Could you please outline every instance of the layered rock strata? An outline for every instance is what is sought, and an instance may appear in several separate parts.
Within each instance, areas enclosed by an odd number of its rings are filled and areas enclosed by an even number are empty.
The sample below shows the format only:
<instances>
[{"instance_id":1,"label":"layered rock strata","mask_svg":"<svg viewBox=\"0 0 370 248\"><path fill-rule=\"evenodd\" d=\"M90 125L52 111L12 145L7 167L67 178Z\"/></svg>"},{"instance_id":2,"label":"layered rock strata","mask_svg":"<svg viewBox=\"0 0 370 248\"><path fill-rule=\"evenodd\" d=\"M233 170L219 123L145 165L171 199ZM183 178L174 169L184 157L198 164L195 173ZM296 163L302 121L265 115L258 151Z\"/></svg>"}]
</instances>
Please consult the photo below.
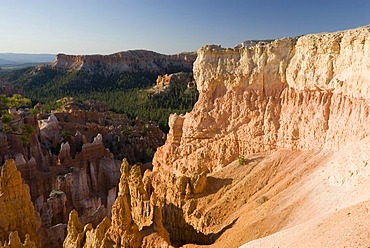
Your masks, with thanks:
<instances>
[{"instance_id":1,"label":"layered rock strata","mask_svg":"<svg viewBox=\"0 0 370 248\"><path fill-rule=\"evenodd\" d=\"M60 70L82 70L88 72L92 72L97 69L102 70L102 69L106 72L141 72L143 71L161 74L167 71L175 71L179 69L190 71L196 56L194 53L182 53L174 55L165 55L150 51L140 50L130 50L132 51L120 52L109 55L72 55L58 54L54 62L50 63L52 68Z\"/></svg>"},{"instance_id":2,"label":"layered rock strata","mask_svg":"<svg viewBox=\"0 0 370 248\"><path fill-rule=\"evenodd\" d=\"M347 31L309 35L298 38L283 38L267 43L259 43L253 46L230 49L224 49L217 46L206 46L200 49L194 65L194 75L199 93L199 99L191 112L183 116L174 115L170 117L170 131L165 145L158 150L153 161L155 170L165 170L178 175L200 172L210 172L218 170L237 158L239 154L250 154L282 148L304 150L326 149L337 150L344 145L361 139L369 134L369 102L370 60L370 27L364 27Z\"/></svg>"}]
</instances>

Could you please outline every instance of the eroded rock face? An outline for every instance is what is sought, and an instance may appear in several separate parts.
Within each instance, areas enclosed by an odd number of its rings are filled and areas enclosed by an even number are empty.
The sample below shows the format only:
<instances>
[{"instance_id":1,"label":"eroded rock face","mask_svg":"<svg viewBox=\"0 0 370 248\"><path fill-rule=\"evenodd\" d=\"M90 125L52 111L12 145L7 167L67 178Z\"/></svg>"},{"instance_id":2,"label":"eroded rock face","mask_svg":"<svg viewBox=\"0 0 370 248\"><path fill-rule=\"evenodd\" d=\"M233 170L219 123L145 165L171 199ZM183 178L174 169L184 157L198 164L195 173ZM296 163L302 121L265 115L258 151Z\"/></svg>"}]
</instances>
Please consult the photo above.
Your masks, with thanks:
<instances>
[{"instance_id":1,"label":"eroded rock face","mask_svg":"<svg viewBox=\"0 0 370 248\"><path fill-rule=\"evenodd\" d=\"M172 88L174 88L180 85L186 85L188 88L195 87L195 82L194 82L191 74L190 73L178 72L180 73L176 73L170 74L160 75L157 77L156 84L149 92L151 94L157 94L168 91Z\"/></svg>"},{"instance_id":2,"label":"eroded rock face","mask_svg":"<svg viewBox=\"0 0 370 248\"><path fill-rule=\"evenodd\" d=\"M30 186L34 202L37 210L40 214L42 221L42 227L49 228L59 223L67 223L69 213L72 209L76 209L80 215L83 223L93 223L95 227L111 210L111 203L108 209L108 191L116 187L119 181L119 164L112 159L112 154L104 146L101 140L101 136L98 135L94 142L84 144L81 151L73 159L71 156L69 143L62 144L58 157L57 164L49 168L51 172L45 173L38 172L37 177L26 180ZM115 197L111 194L110 198Z\"/></svg>"},{"instance_id":3,"label":"eroded rock face","mask_svg":"<svg viewBox=\"0 0 370 248\"><path fill-rule=\"evenodd\" d=\"M111 217L112 207L118 192L117 187L120 177L120 161L116 158L124 155L134 162L143 160L147 149L152 150L164 142L164 133L152 123L148 123L138 120L131 120L125 116L93 110L89 111L68 108L63 112L53 113L46 119L38 123L36 117L27 116L23 121L32 125L35 130L31 137L29 144L20 142L16 135L0 133L0 160L14 159L17 167L26 183L29 185L31 198L41 218L43 245L49 245L55 247L60 247L64 238L65 230L59 224L67 224L69 211L76 209L83 224L91 223L94 228L107 216ZM131 137L122 131L130 128ZM116 135L120 135L120 145L117 140ZM54 239L47 239L48 235L53 235ZM22 232L19 237L24 238ZM113 148L112 152L107 147ZM148 135L143 138L145 132ZM121 147L124 142L125 148Z\"/></svg>"},{"instance_id":4,"label":"eroded rock face","mask_svg":"<svg viewBox=\"0 0 370 248\"><path fill-rule=\"evenodd\" d=\"M160 74L165 71L169 71L180 68L191 71L192 65L196 57L196 54L184 53L173 55L165 55L150 51L140 50L133 50L131 51L121 52L109 55L72 55L58 54L54 62L50 63L52 68L60 70L81 70L91 72L99 68L100 71L113 72L135 72L146 71Z\"/></svg>"},{"instance_id":5,"label":"eroded rock face","mask_svg":"<svg viewBox=\"0 0 370 248\"><path fill-rule=\"evenodd\" d=\"M23 244L20 238L19 239L18 233L16 230L15 232L11 232L9 235L9 241L5 243L4 242L4 247L0 241L0 247L3 248L37 248L36 243L30 240L30 236L27 234L24 242Z\"/></svg>"},{"instance_id":6,"label":"eroded rock face","mask_svg":"<svg viewBox=\"0 0 370 248\"><path fill-rule=\"evenodd\" d=\"M165 145L158 150L153 161L155 170L166 170L179 175L214 171L236 159L239 154L250 154L282 148L305 150L310 150L323 148L337 150L349 142L357 141L370 134L368 127L370 123L367 117L369 113L368 103L369 99L370 33L369 26L357 29L333 33L309 35L298 38L285 38L266 43L231 49L224 49L217 46L206 46L200 49L194 67L194 75L199 93L199 99L192 111L184 116L171 115L169 123L171 128Z\"/></svg>"},{"instance_id":7,"label":"eroded rock face","mask_svg":"<svg viewBox=\"0 0 370 248\"><path fill-rule=\"evenodd\" d=\"M30 144L21 143L16 135L0 133L1 145L0 156L1 160L14 158L17 168L21 172L22 177L29 186L32 199L41 218L43 245L49 245L59 248L65 238L63 226L54 226L61 223L66 224L68 220L68 214L73 209L77 209L83 223L92 223L94 227L102 221L106 216L110 216L112 205L116 196L116 189L120 176L120 162L115 161L112 154L103 144L103 138L109 134L106 130L104 135L97 133L107 127L102 126L101 129L92 127L88 137L92 142L88 142L85 135L80 133L70 139L63 142L62 122L59 121L53 113L47 120L41 123L41 131L38 126L36 118L29 116L24 119L24 123L30 123L35 129L35 133L31 137ZM17 231L23 241L25 233ZM48 235L53 235L54 239L48 239ZM58 237L54 234L57 229Z\"/></svg>"},{"instance_id":8,"label":"eroded rock face","mask_svg":"<svg viewBox=\"0 0 370 248\"><path fill-rule=\"evenodd\" d=\"M0 164L4 163L8 159L15 159L18 157L17 163L24 165L28 164L31 168L36 165L38 171L48 171L50 164L52 159L46 150L42 146L39 139L40 131L37 121L36 117L29 115L23 118L20 114L16 113L13 118L16 118L19 122L19 124L28 124L35 130L30 136L29 143L22 142L20 139L20 135L11 133L6 133L0 132L0 143L1 141L0 150ZM29 170L26 165L21 170L22 174L28 179L33 177L33 170Z\"/></svg>"},{"instance_id":9,"label":"eroded rock face","mask_svg":"<svg viewBox=\"0 0 370 248\"><path fill-rule=\"evenodd\" d=\"M32 204L28 186L24 184L21 177L21 173L17 170L16 165L14 160L7 160L2 167L0 178L0 238L3 242L8 240L10 245L14 244L14 247L20 247L19 245L24 242L29 243L32 241L34 246L40 247L40 218L36 213L33 204Z\"/></svg>"},{"instance_id":10,"label":"eroded rock face","mask_svg":"<svg viewBox=\"0 0 370 248\"><path fill-rule=\"evenodd\" d=\"M73 157L81 151L81 147L85 144L92 141L96 136L100 134L102 143L115 155L115 159L121 160L126 157L132 165L137 162L147 162L148 158L147 151L155 151L157 147L164 144L164 134L156 125L139 120L132 120L125 116L107 112L89 111L74 109L66 109L66 111L55 113L55 115L58 119L58 128L63 131L64 136L67 136L66 141L68 141L70 146L70 152ZM55 138L60 141L62 139L57 128L52 137L48 139L50 144L55 144ZM45 131L50 124L43 128L41 134Z\"/></svg>"},{"instance_id":11,"label":"eroded rock face","mask_svg":"<svg viewBox=\"0 0 370 248\"><path fill-rule=\"evenodd\" d=\"M86 243L79 244L88 246L94 244L100 247L118 246L123 247L172 247L172 245L179 246L189 243L202 244L209 244L213 243L218 234L204 234L192 226L186 218L193 213L196 207L196 200L190 200L203 192L207 185L207 176L203 173L189 178L185 176L178 177L168 174L164 176L147 170L142 177L140 167L136 165L131 167L125 159L121 166L121 176L118 195L112 207L112 221L103 220L95 230L87 224L83 229L81 224L77 224L75 213L70 215L69 226L74 229L68 230L68 236L65 242L65 247L69 247L69 244L76 244L81 239Z\"/></svg>"},{"instance_id":12,"label":"eroded rock face","mask_svg":"<svg viewBox=\"0 0 370 248\"><path fill-rule=\"evenodd\" d=\"M89 223L84 228L78 219L76 210L71 212L68 224L68 235L64 243L64 247L98 247L111 247L112 245L122 247L153 247L152 237L146 237L153 234L156 238L168 246L169 236L162 224L161 214L161 208L156 201L156 196L146 190L139 166L131 167L125 159L121 166L121 179L120 179L118 196L115 201L112 208L112 221L106 218L94 230ZM160 242L154 245L160 247ZM146 238L143 244L144 237Z\"/></svg>"},{"instance_id":13,"label":"eroded rock face","mask_svg":"<svg viewBox=\"0 0 370 248\"><path fill-rule=\"evenodd\" d=\"M68 223L67 230L68 233L66 238L63 243L63 247L82 247L83 245L83 239L86 232L82 224L78 219L78 215L77 211L73 210L74 211L71 211L69 215L69 219Z\"/></svg>"}]
</instances>

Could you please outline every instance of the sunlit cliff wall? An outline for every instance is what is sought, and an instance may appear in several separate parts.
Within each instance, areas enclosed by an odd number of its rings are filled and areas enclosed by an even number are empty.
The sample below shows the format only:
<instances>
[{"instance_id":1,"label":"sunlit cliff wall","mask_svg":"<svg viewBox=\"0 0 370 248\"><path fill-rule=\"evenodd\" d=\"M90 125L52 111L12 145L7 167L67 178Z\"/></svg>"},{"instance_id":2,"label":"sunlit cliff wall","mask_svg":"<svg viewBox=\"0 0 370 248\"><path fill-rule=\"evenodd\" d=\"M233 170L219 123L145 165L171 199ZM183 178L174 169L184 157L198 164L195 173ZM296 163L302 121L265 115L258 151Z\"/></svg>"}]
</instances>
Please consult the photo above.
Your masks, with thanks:
<instances>
[{"instance_id":1,"label":"sunlit cliff wall","mask_svg":"<svg viewBox=\"0 0 370 248\"><path fill-rule=\"evenodd\" d=\"M197 103L192 111L184 116L174 115L170 117L170 132L165 145L159 149L154 158L154 168L158 170L163 169L179 174L216 170L226 165L237 158L239 154L249 154L281 148L305 150L325 149L336 150L348 143L358 141L370 133L369 109L370 87L370 26L352 30L303 36L299 38L283 38L267 43L262 43L249 47L225 49L215 46L206 46L200 49L194 65L194 75L200 95Z\"/></svg>"}]
</instances>

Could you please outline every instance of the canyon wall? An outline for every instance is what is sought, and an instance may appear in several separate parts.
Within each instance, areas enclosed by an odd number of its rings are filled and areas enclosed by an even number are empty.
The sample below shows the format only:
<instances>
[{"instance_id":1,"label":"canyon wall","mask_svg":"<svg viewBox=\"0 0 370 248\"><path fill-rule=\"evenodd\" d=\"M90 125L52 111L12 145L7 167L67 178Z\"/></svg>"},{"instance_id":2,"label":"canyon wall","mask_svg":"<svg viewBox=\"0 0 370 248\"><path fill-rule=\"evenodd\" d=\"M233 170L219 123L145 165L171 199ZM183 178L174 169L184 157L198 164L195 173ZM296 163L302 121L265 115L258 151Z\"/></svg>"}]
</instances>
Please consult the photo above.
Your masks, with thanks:
<instances>
[{"instance_id":1,"label":"canyon wall","mask_svg":"<svg viewBox=\"0 0 370 248\"><path fill-rule=\"evenodd\" d=\"M368 117L369 113L370 79L370 26L352 30L303 36L299 38L283 38L268 43L264 42L251 46L224 49L218 46L208 45L200 49L194 65L194 75L199 93L199 99L191 112L183 116L173 115L169 119L170 131L165 145L158 150L154 158L154 170L164 170L179 175L215 171L235 160L240 154L245 155L282 148L297 150L315 150L322 149L337 150L347 143L357 141L370 134Z\"/></svg>"},{"instance_id":2,"label":"canyon wall","mask_svg":"<svg viewBox=\"0 0 370 248\"><path fill-rule=\"evenodd\" d=\"M265 230L272 230L277 221L274 215L257 213L260 209L256 204L272 203L267 196L262 196L260 192L279 184L289 174L294 180L281 187L287 187L313 168L309 155L324 150L335 151L370 134L369 106L370 56L370 26L357 29L339 32L304 36L299 38L286 38L235 48L223 49L218 46L206 46L200 49L194 67L194 74L200 98L191 112L183 116L173 114L169 120L170 130L165 145L157 150L153 163L153 171L146 171L142 177L137 167L130 167L126 162L122 163L118 197L112 208L112 221L105 219L95 229L88 225L82 226L74 212L70 216L67 238L64 243L64 247L102 247L106 246L159 247L181 246L186 244L201 245L212 245L224 233L243 217L234 213L247 206L246 213L250 214L252 233L258 233L261 224L256 221L259 215L272 219L272 224ZM250 156L249 167L233 164L223 170L219 170L237 159L239 155ZM267 164L255 169L263 158L257 154L277 150L281 150L267 159ZM241 196L225 194L232 183ZM239 178L234 180L230 177L236 170ZM317 160L325 159L327 155L320 155ZM249 229L239 236L248 236ZM228 243L223 235L220 242ZM278 170L285 171L276 178ZM271 198L278 194L279 190L271 194ZM266 234L252 234L259 237ZM306 155L302 150L309 150Z\"/></svg>"},{"instance_id":3,"label":"canyon wall","mask_svg":"<svg viewBox=\"0 0 370 248\"><path fill-rule=\"evenodd\" d=\"M94 71L97 69L107 72L148 72L161 74L167 71L191 71L196 55L195 53L182 53L174 55L166 55L144 50L129 50L131 51L120 52L109 55L74 55L58 54L55 60L51 64L52 68L60 70L81 70L89 72Z\"/></svg>"}]
</instances>

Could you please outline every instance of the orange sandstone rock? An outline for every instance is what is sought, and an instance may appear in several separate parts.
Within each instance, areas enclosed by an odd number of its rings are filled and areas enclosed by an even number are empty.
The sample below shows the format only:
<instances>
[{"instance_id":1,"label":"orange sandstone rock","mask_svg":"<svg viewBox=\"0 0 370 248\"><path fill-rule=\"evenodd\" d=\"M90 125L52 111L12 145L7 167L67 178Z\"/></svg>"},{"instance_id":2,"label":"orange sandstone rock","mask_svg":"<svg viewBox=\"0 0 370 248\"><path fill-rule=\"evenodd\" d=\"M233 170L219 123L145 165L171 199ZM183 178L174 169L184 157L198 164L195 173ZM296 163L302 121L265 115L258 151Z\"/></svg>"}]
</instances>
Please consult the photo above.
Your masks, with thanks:
<instances>
[{"instance_id":1,"label":"orange sandstone rock","mask_svg":"<svg viewBox=\"0 0 370 248\"><path fill-rule=\"evenodd\" d=\"M370 134L369 108L370 92L368 85L370 78L369 68L370 28L365 27L346 31L303 36L299 38L283 38L267 43L259 43L254 46L224 49L217 46L205 46L198 51L198 57L194 64L194 75L199 93L199 99L191 112L183 116L172 115L169 121L170 131L165 145L158 149L153 162L154 170L168 171L177 175L216 171L233 161L241 154L250 154L282 148L303 150L326 149L337 150L350 142L357 141Z\"/></svg>"},{"instance_id":2,"label":"orange sandstone rock","mask_svg":"<svg viewBox=\"0 0 370 248\"><path fill-rule=\"evenodd\" d=\"M23 183L20 172L17 169L14 160L7 160L2 167L0 178L0 239L5 241L9 239L9 243L16 243L18 246L23 240L27 243L34 242L37 247L41 247L39 234L40 228L40 220L34 209L31 199L28 186Z\"/></svg>"},{"instance_id":3,"label":"orange sandstone rock","mask_svg":"<svg viewBox=\"0 0 370 248\"><path fill-rule=\"evenodd\" d=\"M76 210L71 212L68 224L68 234L63 247L99 247L109 247L113 245L121 247L153 247L153 240L161 240L168 248L169 236L162 224L161 209L154 194L150 195L145 189L139 166L131 167L125 159L121 166L121 176L118 195L112 207L112 222L106 217L94 230L89 223L84 228L78 218ZM146 236L144 243L142 242Z\"/></svg>"}]
</instances>

